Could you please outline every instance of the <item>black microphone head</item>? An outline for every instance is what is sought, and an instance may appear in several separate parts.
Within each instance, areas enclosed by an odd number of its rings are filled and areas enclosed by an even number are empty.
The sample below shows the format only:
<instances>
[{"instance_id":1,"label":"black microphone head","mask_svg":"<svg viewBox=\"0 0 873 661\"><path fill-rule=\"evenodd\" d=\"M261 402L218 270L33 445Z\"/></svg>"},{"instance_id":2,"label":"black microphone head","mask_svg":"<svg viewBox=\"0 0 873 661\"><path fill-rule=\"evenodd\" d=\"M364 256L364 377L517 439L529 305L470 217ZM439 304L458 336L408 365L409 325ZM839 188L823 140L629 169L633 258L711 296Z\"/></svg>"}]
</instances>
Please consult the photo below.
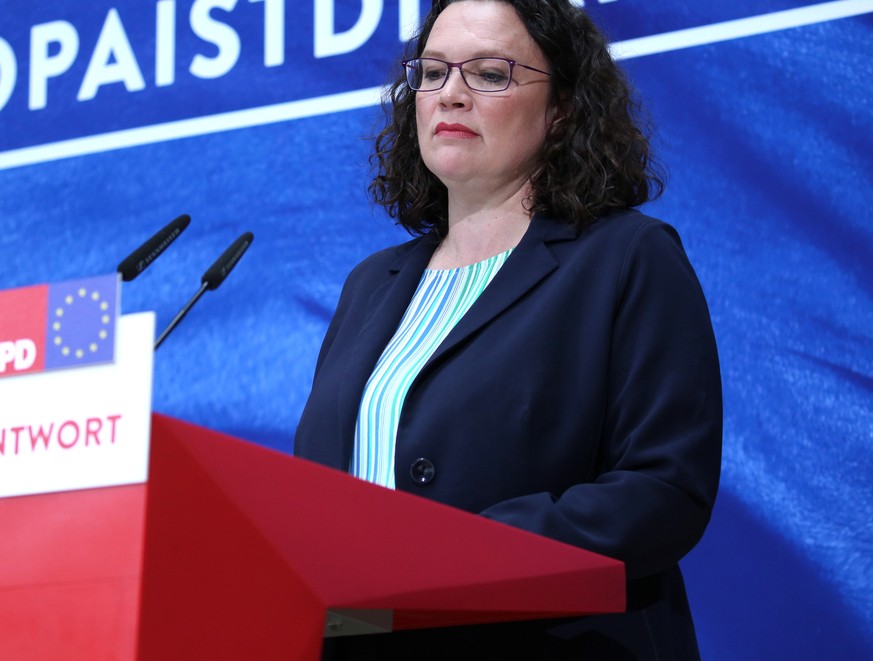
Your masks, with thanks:
<instances>
[{"instance_id":1,"label":"black microphone head","mask_svg":"<svg viewBox=\"0 0 873 661\"><path fill-rule=\"evenodd\" d=\"M176 316L160 335L155 344L155 350L159 347L173 329L178 325L188 312L206 291L218 288L244 254L253 240L252 232L246 232L234 241L204 274L201 279L201 287L194 296Z\"/></svg>"},{"instance_id":2,"label":"black microphone head","mask_svg":"<svg viewBox=\"0 0 873 661\"><path fill-rule=\"evenodd\" d=\"M202 276L201 283L206 285L208 290L213 290L218 288L241 258L253 241L253 234L250 232L246 232L234 241L207 271Z\"/></svg>"},{"instance_id":3,"label":"black microphone head","mask_svg":"<svg viewBox=\"0 0 873 661\"><path fill-rule=\"evenodd\" d=\"M170 246L188 226L191 220L189 215L183 213L160 230L120 263L117 270L121 275L123 281L131 281L141 273Z\"/></svg>"}]
</instances>

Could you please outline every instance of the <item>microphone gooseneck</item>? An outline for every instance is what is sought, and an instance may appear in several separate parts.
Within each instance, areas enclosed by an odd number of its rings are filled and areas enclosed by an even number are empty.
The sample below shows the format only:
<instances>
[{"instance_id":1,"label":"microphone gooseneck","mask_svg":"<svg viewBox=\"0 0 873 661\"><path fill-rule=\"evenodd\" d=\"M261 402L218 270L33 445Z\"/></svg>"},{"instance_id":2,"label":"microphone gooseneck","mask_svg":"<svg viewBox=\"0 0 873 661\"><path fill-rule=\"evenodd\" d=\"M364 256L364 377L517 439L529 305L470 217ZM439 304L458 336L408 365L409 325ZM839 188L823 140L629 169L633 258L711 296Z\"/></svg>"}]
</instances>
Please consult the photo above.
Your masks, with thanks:
<instances>
[{"instance_id":1,"label":"microphone gooseneck","mask_svg":"<svg viewBox=\"0 0 873 661\"><path fill-rule=\"evenodd\" d=\"M201 279L201 285L196 293L176 315L160 335L153 346L156 351L173 329L177 326L206 291L217 289L231 272L253 241L253 236L252 232L246 232L234 241L222 254L203 275Z\"/></svg>"}]
</instances>

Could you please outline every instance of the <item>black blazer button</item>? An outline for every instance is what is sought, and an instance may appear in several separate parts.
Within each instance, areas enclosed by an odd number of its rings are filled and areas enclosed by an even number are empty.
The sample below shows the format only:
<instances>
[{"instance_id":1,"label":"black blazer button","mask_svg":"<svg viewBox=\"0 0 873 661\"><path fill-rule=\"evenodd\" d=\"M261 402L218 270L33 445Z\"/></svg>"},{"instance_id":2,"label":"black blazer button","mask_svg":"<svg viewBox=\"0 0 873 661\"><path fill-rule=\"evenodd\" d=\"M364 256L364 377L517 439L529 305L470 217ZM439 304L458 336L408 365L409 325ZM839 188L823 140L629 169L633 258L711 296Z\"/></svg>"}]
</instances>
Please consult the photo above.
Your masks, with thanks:
<instances>
[{"instance_id":1,"label":"black blazer button","mask_svg":"<svg viewBox=\"0 0 873 661\"><path fill-rule=\"evenodd\" d=\"M424 458L419 458L412 463L410 467L410 475L413 481L421 485L429 484L434 479L435 473L435 468L432 462Z\"/></svg>"}]
</instances>

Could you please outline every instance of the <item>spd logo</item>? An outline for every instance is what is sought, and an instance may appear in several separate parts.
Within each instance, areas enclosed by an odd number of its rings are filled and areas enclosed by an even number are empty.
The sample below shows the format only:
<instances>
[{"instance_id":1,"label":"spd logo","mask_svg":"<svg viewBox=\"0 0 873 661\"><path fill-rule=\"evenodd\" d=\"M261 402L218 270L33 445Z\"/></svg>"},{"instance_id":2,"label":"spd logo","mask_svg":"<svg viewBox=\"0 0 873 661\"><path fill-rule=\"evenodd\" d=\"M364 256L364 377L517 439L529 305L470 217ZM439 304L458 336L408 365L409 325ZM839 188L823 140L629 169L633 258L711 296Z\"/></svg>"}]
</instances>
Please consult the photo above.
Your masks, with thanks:
<instances>
[{"instance_id":1,"label":"spd logo","mask_svg":"<svg viewBox=\"0 0 873 661\"><path fill-rule=\"evenodd\" d=\"M28 287L0 292L0 377L114 361L115 325L118 308L118 276L113 274L88 279Z\"/></svg>"}]
</instances>

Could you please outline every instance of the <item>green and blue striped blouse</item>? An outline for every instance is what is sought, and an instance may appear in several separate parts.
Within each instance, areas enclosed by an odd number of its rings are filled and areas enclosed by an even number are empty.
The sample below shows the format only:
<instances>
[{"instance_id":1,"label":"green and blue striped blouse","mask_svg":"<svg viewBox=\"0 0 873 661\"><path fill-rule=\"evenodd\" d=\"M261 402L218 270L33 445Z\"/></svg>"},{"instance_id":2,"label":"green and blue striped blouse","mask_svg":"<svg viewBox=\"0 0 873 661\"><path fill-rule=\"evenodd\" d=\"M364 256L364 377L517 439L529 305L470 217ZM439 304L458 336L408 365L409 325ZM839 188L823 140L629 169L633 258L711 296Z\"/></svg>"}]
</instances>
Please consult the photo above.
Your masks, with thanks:
<instances>
[{"instance_id":1,"label":"green and blue striped blouse","mask_svg":"<svg viewBox=\"0 0 873 661\"><path fill-rule=\"evenodd\" d=\"M426 362L458 322L478 298L510 255L510 250L477 263L453 269L426 269L396 332L379 359L364 389L358 415L350 473L360 478L391 488L395 488L394 465L396 434L403 403L410 386Z\"/></svg>"}]
</instances>

